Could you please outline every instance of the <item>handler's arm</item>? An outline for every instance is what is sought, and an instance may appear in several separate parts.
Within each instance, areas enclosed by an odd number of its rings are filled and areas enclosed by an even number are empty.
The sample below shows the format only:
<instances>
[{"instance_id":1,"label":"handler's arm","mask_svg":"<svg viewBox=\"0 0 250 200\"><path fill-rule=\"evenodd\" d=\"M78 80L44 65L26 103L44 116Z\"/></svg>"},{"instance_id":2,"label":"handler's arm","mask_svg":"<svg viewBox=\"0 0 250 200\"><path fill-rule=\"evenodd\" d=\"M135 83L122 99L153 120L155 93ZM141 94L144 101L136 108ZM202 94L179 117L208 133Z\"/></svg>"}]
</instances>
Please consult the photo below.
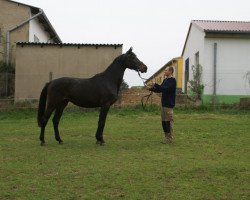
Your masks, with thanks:
<instances>
[{"instance_id":1,"label":"handler's arm","mask_svg":"<svg viewBox=\"0 0 250 200\"><path fill-rule=\"evenodd\" d=\"M166 93L173 91L174 91L175 87L176 87L176 83L174 79L173 81L169 82L164 83L166 84L161 85L155 84L154 87L156 91Z\"/></svg>"}]
</instances>

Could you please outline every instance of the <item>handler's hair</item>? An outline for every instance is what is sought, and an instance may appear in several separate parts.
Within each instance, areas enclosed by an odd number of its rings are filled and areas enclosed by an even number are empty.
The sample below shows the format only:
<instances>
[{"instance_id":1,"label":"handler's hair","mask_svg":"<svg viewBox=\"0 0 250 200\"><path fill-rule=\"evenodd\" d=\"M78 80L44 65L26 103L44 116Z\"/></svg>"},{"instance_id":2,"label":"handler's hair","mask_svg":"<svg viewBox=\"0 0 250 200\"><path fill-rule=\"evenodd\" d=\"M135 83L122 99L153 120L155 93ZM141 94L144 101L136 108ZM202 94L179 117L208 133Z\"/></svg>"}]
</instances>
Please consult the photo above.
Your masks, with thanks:
<instances>
[{"instance_id":1,"label":"handler's hair","mask_svg":"<svg viewBox=\"0 0 250 200\"><path fill-rule=\"evenodd\" d=\"M171 66L167 66L173 75L174 71L174 68Z\"/></svg>"}]
</instances>

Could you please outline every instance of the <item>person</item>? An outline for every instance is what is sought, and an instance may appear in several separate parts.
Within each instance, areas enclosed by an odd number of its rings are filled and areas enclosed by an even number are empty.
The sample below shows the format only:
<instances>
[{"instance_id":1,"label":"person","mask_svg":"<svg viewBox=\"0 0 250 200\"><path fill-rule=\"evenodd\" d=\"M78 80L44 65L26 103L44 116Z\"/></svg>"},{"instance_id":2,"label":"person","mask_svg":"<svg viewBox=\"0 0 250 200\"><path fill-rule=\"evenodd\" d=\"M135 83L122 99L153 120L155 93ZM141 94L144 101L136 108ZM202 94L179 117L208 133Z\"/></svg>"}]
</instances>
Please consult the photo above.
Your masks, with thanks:
<instances>
[{"instance_id":1,"label":"person","mask_svg":"<svg viewBox=\"0 0 250 200\"><path fill-rule=\"evenodd\" d=\"M166 77L163 81L161 85L155 83L152 87L149 88L149 90L154 92L157 93L162 93L161 102L162 108L161 113L162 127L165 135L164 140L160 143L167 144L172 143L173 141L173 127L174 123L173 116L173 108L175 107L176 91L176 79L173 77L174 69L172 66L167 66L164 72L165 77Z\"/></svg>"}]
</instances>

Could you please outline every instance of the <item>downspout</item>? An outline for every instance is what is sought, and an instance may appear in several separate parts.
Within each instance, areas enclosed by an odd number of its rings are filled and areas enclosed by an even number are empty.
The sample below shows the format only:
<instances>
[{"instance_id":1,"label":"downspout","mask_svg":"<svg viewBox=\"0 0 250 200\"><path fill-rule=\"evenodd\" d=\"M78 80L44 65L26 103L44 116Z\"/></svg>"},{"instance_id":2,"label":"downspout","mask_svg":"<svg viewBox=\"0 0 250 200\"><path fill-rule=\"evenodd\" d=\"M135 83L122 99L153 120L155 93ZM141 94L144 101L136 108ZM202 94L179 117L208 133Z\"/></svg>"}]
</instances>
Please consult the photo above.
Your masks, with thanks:
<instances>
[{"instance_id":1,"label":"downspout","mask_svg":"<svg viewBox=\"0 0 250 200\"><path fill-rule=\"evenodd\" d=\"M32 20L36 18L44 13L42 9L39 9L39 13L38 13L30 18L21 23L15 27L7 31L7 35L6 38L7 42L6 53L6 59L7 69L8 67L10 62L10 33L15 30L19 28ZM8 69L6 71L6 78L5 91L7 97L8 94Z\"/></svg>"},{"instance_id":2,"label":"downspout","mask_svg":"<svg viewBox=\"0 0 250 200\"><path fill-rule=\"evenodd\" d=\"M216 88L217 80L216 82L217 76L217 43L214 43L214 68L213 72L214 70L213 77L213 99L212 101L214 107L216 103L216 94L217 96Z\"/></svg>"}]
</instances>

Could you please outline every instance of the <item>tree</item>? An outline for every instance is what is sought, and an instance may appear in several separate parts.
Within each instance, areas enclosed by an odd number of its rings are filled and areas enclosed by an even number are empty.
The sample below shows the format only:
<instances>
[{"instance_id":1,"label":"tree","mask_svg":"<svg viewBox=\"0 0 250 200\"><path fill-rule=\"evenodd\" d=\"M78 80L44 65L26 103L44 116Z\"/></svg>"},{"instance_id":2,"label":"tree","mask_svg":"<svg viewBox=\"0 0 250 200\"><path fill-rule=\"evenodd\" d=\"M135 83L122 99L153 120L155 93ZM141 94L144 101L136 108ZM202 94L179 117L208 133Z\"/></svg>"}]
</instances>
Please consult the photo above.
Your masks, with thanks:
<instances>
[{"instance_id":1,"label":"tree","mask_svg":"<svg viewBox=\"0 0 250 200\"><path fill-rule=\"evenodd\" d=\"M202 67L199 63L198 65L193 65L192 68L193 76L193 80L190 80L189 83L190 85L188 86L190 89L192 93L191 95L191 99L195 101L200 100L202 99L202 95L204 87L205 86L201 83L202 71Z\"/></svg>"},{"instance_id":2,"label":"tree","mask_svg":"<svg viewBox=\"0 0 250 200\"><path fill-rule=\"evenodd\" d=\"M123 80L120 87L120 91L121 91L125 90L129 88L129 86L124 80L123 78Z\"/></svg>"}]
</instances>

